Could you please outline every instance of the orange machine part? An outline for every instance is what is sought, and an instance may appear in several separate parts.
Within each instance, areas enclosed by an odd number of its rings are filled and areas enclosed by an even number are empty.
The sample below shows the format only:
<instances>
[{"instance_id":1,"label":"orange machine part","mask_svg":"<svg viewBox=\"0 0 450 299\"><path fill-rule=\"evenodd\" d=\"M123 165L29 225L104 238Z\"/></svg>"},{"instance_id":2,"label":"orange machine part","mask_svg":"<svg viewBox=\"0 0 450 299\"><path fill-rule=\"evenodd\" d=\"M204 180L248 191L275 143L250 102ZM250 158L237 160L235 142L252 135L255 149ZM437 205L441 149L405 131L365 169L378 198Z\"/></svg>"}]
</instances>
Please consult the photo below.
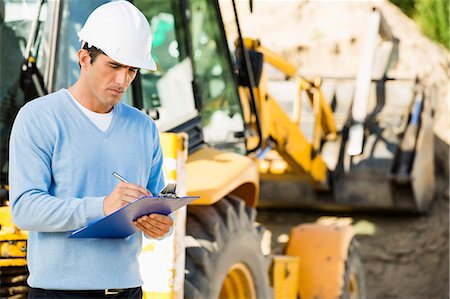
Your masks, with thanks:
<instances>
[{"instance_id":1,"label":"orange machine part","mask_svg":"<svg viewBox=\"0 0 450 299\"><path fill-rule=\"evenodd\" d=\"M354 228L350 225L334 224L325 224L314 223L310 224L302 224L292 229L290 238L286 248L286 255L297 256L300 258L299 269L299 278L298 285L300 298L305 299L336 299L340 297L344 284L345 264L347 257L350 243L355 234Z\"/></svg>"}]
</instances>

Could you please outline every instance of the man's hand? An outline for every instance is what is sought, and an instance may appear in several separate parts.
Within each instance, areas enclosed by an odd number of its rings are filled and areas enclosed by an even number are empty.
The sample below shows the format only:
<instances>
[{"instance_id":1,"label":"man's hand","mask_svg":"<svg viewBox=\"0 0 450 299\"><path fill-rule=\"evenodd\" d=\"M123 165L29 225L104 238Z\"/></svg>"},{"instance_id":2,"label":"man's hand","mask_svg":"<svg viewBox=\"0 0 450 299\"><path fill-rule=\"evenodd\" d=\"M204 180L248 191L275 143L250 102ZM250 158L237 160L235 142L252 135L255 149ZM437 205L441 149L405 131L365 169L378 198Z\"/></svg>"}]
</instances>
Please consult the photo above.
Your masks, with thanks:
<instances>
[{"instance_id":1,"label":"man's hand","mask_svg":"<svg viewBox=\"0 0 450 299\"><path fill-rule=\"evenodd\" d=\"M116 187L110 194L105 197L103 205L104 214L108 215L114 212L127 204L132 202L141 197L145 196L149 196L152 194L147 189L139 185L131 183L120 182Z\"/></svg>"},{"instance_id":2,"label":"man's hand","mask_svg":"<svg viewBox=\"0 0 450 299\"><path fill-rule=\"evenodd\" d=\"M149 237L156 238L161 237L167 234L170 230L173 224L173 220L170 216L166 216L159 214L152 214L144 216L137 219L134 223L136 226L138 228Z\"/></svg>"}]
</instances>

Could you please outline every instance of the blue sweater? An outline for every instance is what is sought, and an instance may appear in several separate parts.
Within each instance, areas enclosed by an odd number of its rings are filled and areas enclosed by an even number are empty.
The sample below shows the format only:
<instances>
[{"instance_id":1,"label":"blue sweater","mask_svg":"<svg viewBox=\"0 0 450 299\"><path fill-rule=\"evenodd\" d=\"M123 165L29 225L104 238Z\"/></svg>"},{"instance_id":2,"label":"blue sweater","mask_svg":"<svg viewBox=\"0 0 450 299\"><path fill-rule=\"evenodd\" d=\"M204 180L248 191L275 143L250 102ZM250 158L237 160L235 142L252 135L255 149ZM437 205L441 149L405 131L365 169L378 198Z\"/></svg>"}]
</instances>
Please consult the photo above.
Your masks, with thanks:
<instances>
[{"instance_id":1,"label":"blue sweater","mask_svg":"<svg viewBox=\"0 0 450 299\"><path fill-rule=\"evenodd\" d=\"M155 195L165 186L162 168L163 159L157 128L150 118L136 109L122 103L116 104L112 123L105 133L96 127L73 102L67 90L63 89L52 94L36 99L23 106L17 116L12 131L10 143L10 167L9 171L10 197L14 222L22 229L29 231L27 256L30 275L28 281L29 285L38 288L68 290L81 290L136 287L142 285L137 258L141 249L142 233L136 233L125 239L68 239L69 232L75 230L103 216L103 200L119 183L112 174L115 170L129 181L144 186Z\"/></svg>"}]
</instances>

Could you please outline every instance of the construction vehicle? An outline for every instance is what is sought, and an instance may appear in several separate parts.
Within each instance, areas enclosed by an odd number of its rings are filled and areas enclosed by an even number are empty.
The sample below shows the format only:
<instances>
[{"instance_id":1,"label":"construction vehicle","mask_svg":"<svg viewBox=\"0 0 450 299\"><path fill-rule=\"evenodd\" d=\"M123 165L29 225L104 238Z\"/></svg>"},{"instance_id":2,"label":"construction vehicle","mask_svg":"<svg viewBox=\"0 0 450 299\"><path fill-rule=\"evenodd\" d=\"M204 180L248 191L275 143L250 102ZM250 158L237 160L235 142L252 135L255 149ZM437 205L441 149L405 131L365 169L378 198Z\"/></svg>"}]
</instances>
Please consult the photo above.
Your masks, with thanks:
<instances>
[{"instance_id":1,"label":"construction vehicle","mask_svg":"<svg viewBox=\"0 0 450 299\"><path fill-rule=\"evenodd\" d=\"M425 97L415 96L422 105L415 117L410 117L409 108L413 94L411 85L407 86L408 98L402 97L400 122L396 127L394 156L386 159L393 165L389 175L376 173L377 179L358 173L376 164L377 150L370 131L361 122L361 108L356 109L354 115L349 112L353 101L347 97L340 103L341 89L353 84L347 82L335 84L333 103L325 99L328 83L299 78L293 66L254 40L243 39L240 33L236 7L233 3L238 35L235 58L229 49L218 2L206 0L166 0L154 1L134 0L134 4L146 15L154 31L153 56L158 65L156 73L141 70L122 100L142 110L155 120L160 130L165 159L164 166L168 182L177 182L179 195L197 195L201 198L175 214L175 233L163 241L145 240L140 258L145 298L308 298L365 298L364 276L356 245L354 227L346 220L329 218L293 228L283 255L272 255L267 244L262 244L264 226L255 222L260 197L273 206L289 203L350 208L356 206L365 207L360 195L378 200L392 199L393 189L399 187L407 194L415 193L406 207L424 209L429 199L423 188L431 186L421 180L429 161L423 154L429 127ZM76 81L79 69L76 53L81 45L75 35L90 13L107 0L84 1L0 0L0 50L1 68L8 65L8 72L1 70L1 135L2 141L1 172L2 197L0 243L1 255L0 261L1 297L22 296L26 291L26 233L15 227L10 216L7 197L7 170L7 139L14 116L24 103L44 94L68 87ZM272 63L297 85L292 117L282 107L284 102L273 99L269 92L277 83L266 84L264 63ZM408 164L395 163L403 156L400 145L406 128L412 127L413 122L416 126L414 142L409 148L413 155L402 159ZM361 177L365 180L358 187L382 189L392 197L381 199L349 183ZM303 114L313 115L313 135L309 140L303 129ZM335 147L335 164L331 168L326 162L325 149ZM377 114L382 106L376 105L367 120L380 126ZM372 78L365 71L361 80L366 91L372 86ZM305 94L312 109L300 109ZM348 138L354 145L349 156L346 152ZM355 134L349 132L353 126L357 127ZM361 125L366 136L361 139ZM416 95L424 95L418 88ZM312 194L313 200L305 200ZM375 139L385 141L387 137Z\"/></svg>"},{"instance_id":2,"label":"construction vehicle","mask_svg":"<svg viewBox=\"0 0 450 299\"><path fill-rule=\"evenodd\" d=\"M367 11L368 25L366 39L361 50L361 60L356 78L316 78L309 80L298 77L295 66L263 46L257 40L245 39L246 48L263 53L265 61L280 72L274 76L282 79L262 80L256 90L263 135L262 139L267 145L265 149L273 148L260 163L261 181L261 199L259 207L278 207L289 208L301 205L306 207L344 211L360 210L371 211L391 211L421 213L426 212L434 196L434 180L431 102L434 92L433 88L423 86L418 78L407 79L391 78L387 76L389 69L397 62L399 40L395 38L379 10Z\"/></svg>"}]
</instances>

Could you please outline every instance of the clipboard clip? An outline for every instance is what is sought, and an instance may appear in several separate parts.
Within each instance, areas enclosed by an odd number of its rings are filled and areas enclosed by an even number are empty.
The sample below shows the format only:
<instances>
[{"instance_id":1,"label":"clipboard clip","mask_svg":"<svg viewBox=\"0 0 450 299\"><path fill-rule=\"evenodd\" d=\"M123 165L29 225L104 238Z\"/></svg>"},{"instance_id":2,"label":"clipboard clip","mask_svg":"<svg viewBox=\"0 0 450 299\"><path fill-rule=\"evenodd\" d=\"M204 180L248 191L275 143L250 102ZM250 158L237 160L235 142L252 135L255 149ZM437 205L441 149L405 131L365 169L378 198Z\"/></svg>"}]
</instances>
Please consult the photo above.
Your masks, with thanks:
<instances>
[{"instance_id":1,"label":"clipboard clip","mask_svg":"<svg viewBox=\"0 0 450 299\"><path fill-rule=\"evenodd\" d=\"M174 183L168 183L164 188L159 194L158 196L165 197L177 197L176 192L176 184Z\"/></svg>"}]
</instances>

